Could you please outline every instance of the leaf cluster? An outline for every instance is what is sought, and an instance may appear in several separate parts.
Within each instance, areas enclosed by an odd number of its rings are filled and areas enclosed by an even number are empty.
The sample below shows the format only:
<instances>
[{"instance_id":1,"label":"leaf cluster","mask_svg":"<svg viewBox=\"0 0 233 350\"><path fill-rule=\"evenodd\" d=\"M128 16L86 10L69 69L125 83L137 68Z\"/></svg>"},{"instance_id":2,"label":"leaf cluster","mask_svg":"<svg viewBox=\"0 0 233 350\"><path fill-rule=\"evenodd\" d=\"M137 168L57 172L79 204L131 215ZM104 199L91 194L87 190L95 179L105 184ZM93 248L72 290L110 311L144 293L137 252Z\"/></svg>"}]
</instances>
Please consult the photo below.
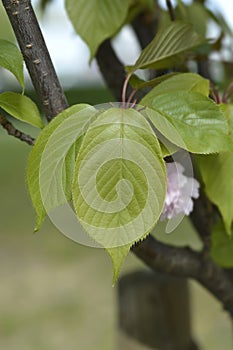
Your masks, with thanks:
<instances>
[{"instance_id":1,"label":"leaf cluster","mask_svg":"<svg viewBox=\"0 0 233 350\"><path fill-rule=\"evenodd\" d=\"M233 210L231 201L233 194L233 142L232 138L233 114L233 105L216 104L210 96L210 82L197 74L172 72L170 70L179 67L189 56L202 54L209 47L205 37L207 18L212 17L210 12L200 10L199 4L193 7L203 21L199 28L191 11L179 1L176 11L180 19L172 23L167 23L165 17L157 34L141 53L134 65L125 67L128 75L126 80L136 89L152 88L140 102L140 107L124 103L101 109L85 104L74 105L62 112L45 127L35 104L22 93L6 92L0 94L0 106L5 112L22 121L43 129L30 154L27 171L27 181L30 194L37 217L36 230L38 230L47 214L56 213L57 208L63 208L67 203L71 204L80 223L92 241L106 249L111 257L114 265L114 281L116 281L123 261L132 245L145 238L154 227L159 219L163 209L166 193L166 158L178 149L183 149L193 154L209 199L217 206L223 220L219 220L213 231L212 257L217 263L225 267L233 266L231 237L233 217ZM92 60L103 40L114 36L122 27L142 11L153 12L153 1L149 0L66 0L66 9L76 31L89 46ZM24 93L23 58L16 46L6 41L0 39L0 66L10 71L16 77ZM144 82L136 75L137 71L147 69L169 69L168 73ZM212 16L216 22L220 23L220 19ZM78 241L80 237L73 235L73 239Z\"/></svg>"}]
</instances>

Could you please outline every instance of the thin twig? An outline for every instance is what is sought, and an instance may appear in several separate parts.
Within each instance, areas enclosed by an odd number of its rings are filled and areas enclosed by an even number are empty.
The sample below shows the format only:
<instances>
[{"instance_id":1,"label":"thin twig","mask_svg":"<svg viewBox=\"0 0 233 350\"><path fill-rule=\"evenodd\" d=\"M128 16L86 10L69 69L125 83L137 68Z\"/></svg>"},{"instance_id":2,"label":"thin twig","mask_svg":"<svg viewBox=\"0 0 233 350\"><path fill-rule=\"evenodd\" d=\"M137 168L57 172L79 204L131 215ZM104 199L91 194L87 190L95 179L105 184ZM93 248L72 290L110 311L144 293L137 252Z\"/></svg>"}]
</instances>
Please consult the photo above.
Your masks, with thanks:
<instances>
[{"instance_id":1,"label":"thin twig","mask_svg":"<svg viewBox=\"0 0 233 350\"><path fill-rule=\"evenodd\" d=\"M143 49L152 41L158 28L159 19L158 18L159 9L157 7L154 13L155 14L149 13L144 13L140 14L133 20L132 25L133 28L138 40L141 47Z\"/></svg>"},{"instance_id":2,"label":"thin twig","mask_svg":"<svg viewBox=\"0 0 233 350\"><path fill-rule=\"evenodd\" d=\"M50 120L63 110L68 107L67 101L58 79L48 51L30 0L22 0L18 1L6 0L2 0L18 42L35 89L41 103L44 112L48 120Z\"/></svg>"},{"instance_id":3,"label":"thin twig","mask_svg":"<svg viewBox=\"0 0 233 350\"><path fill-rule=\"evenodd\" d=\"M135 107L137 103L137 99L134 99L134 100L130 107L133 108Z\"/></svg>"},{"instance_id":4,"label":"thin twig","mask_svg":"<svg viewBox=\"0 0 233 350\"><path fill-rule=\"evenodd\" d=\"M166 0L166 4L168 9L171 21L175 21L175 14L173 6L170 0Z\"/></svg>"},{"instance_id":5,"label":"thin twig","mask_svg":"<svg viewBox=\"0 0 233 350\"><path fill-rule=\"evenodd\" d=\"M226 89L223 95L222 100L223 103L227 103L228 101L228 100L232 94L233 84L233 82L231 82Z\"/></svg>"},{"instance_id":6,"label":"thin twig","mask_svg":"<svg viewBox=\"0 0 233 350\"><path fill-rule=\"evenodd\" d=\"M111 45L110 40L105 40L100 46L97 52L96 58L101 72L105 80L107 85L113 94L117 101L122 101L122 91L124 83L126 77L126 73L123 65L117 56ZM129 85L129 94L132 90Z\"/></svg>"},{"instance_id":7,"label":"thin twig","mask_svg":"<svg viewBox=\"0 0 233 350\"><path fill-rule=\"evenodd\" d=\"M138 90L133 90L130 95L127 101L128 105L130 104L137 91Z\"/></svg>"},{"instance_id":8,"label":"thin twig","mask_svg":"<svg viewBox=\"0 0 233 350\"><path fill-rule=\"evenodd\" d=\"M111 44L110 40L105 40L100 46L98 50L96 58L101 72L104 78L109 89L110 89L117 101L122 101L122 92L123 86L125 82L126 77L126 73L123 64L117 56ZM137 99L140 100L144 95L142 91L137 91ZM133 90L129 83L127 90L127 95L130 95Z\"/></svg>"},{"instance_id":9,"label":"thin twig","mask_svg":"<svg viewBox=\"0 0 233 350\"><path fill-rule=\"evenodd\" d=\"M5 117L0 115L0 125L6 130L8 134L24 142L25 142L30 145L34 145L35 141L36 140L29 135L27 135L24 133L15 128Z\"/></svg>"},{"instance_id":10,"label":"thin twig","mask_svg":"<svg viewBox=\"0 0 233 350\"><path fill-rule=\"evenodd\" d=\"M214 100L217 103L215 104L220 104L221 102L220 98L219 93L214 84L211 80L210 83L210 91Z\"/></svg>"},{"instance_id":11,"label":"thin twig","mask_svg":"<svg viewBox=\"0 0 233 350\"><path fill-rule=\"evenodd\" d=\"M122 100L123 104L126 103L126 96L128 84L131 76L131 74L129 74L126 78L123 85L122 94Z\"/></svg>"}]
</instances>

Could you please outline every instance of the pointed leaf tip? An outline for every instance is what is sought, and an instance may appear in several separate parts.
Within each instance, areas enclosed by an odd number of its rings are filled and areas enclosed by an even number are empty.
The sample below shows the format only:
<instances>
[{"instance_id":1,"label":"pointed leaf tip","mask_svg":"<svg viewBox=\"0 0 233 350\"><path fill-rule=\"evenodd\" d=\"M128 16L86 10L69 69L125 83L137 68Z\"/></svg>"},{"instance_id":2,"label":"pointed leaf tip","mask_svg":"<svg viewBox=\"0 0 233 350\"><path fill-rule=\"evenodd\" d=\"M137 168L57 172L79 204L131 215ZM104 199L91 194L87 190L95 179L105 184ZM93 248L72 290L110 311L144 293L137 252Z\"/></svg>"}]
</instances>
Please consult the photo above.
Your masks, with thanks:
<instances>
[{"instance_id":1,"label":"pointed leaf tip","mask_svg":"<svg viewBox=\"0 0 233 350\"><path fill-rule=\"evenodd\" d=\"M73 184L72 197L74 206L78 219L85 230L93 239L107 250L113 262L113 282L117 280L123 261L132 245L147 235L157 222L162 211L166 192L166 171L161 149L158 140L145 117L138 110L117 108L113 107L99 114L97 118L89 127L84 137L77 159Z\"/></svg>"},{"instance_id":2,"label":"pointed leaf tip","mask_svg":"<svg viewBox=\"0 0 233 350\"><path fill-rule=\"evenodd\" d=\"M123 263L125 259L129 252L130 248L130 244L127 245L118 247L106 249L111 258L113 266L113 285L114 287L118 279Z\"/></svg>"},{"instance_id":3,"label":"pointed leaf tip","mask_svg":"<svg viewBox=\"0 0 233 350\"><path fill-rule=\"evenodd\" d=\"M13 92L5 92L1 94L0 95L0 107L3 109L12 116L17 119L31 125L42 129L44 126L41 118L40 113L36 105L29 97Z\"/></svg>"},{"instance_id":4,"label":"pointed leaf tip","mask_svg":"<svg viewBox=\"0 0 233 350\"><path fill-rule=\"evenodd\" d=\"M0 40L0 67L2 67L6 69L12 73L16 78L24 90L24 84L23 65L23 57L21 53L17 47L12 43L8 41L1 39Z\"/></svg>"},{"instance_id":5,"label":"pointed leaf tip","mask_svg":"<svg viewBox=\"0 0 233 350\"><path fill-rule=\"evenodd\" d=\"M155 37L149 44L142 52L135 64L135 65L126 67L128 72L133 72L139 69L144 69L149 68L160 69L170 67L180 61L180 55L185 53L204 43L205 39L195 32L194 28L191 24L183 21L176 21L171 23L168 27L160 29Z\"/></svg>"},{"instance_id":6,"label":"pointed leaf tip","mask_svg":"<svg viewBox=\"0 0 233 350\"><path fill-rule=\"evenodd\" d=\"M98 0L66 0L66 9L69 17L76 31L87 44L89 47L91 54L90 60L92 60L96 54L99 45L106 39L111 37L116 34L123 24L126 19L131 1L129 0L101 0L101 2Z\"/></svg>"}]
</instances>

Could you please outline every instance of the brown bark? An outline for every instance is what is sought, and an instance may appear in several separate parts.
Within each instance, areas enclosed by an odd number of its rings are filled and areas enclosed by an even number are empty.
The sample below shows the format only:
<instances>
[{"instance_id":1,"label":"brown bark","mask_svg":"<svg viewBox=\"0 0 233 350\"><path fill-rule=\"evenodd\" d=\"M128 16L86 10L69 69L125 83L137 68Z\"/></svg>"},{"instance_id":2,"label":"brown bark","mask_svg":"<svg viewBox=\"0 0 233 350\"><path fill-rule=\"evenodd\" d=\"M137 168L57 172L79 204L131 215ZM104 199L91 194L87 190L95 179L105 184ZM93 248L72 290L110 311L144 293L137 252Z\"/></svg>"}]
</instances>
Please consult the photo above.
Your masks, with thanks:
<instances>
[{"instance_id":1,"label":"brown bark","mask_svg":"<svg viewBox=\"0 0 233 350\"><path fill-rule=\"evenodd\" d=\"M29 135L26 135L26 134L16 129L5 117L0 115L0 125L6 130L9 135L19 139L20 140L27 143L27 144L32 145L34 144L35 141L36 140Z\"/></svg>"},{"instance_id":2,"label":"brown bark","mask_svg":"<svg viewBox=\"0 0 233 350\"><path fill-rule=\"evenodd\" d=\"M33 84L47 119L50 120L63 110L68 107L67 101L59 81L53 65L35 14L33 9L29 0L1 0L5 8L16 36Z\"/></svg>"},{"instance_id":3,"label":"brown bark","mask_svg":"<svg viewBox=\"0 0 233 350\"><path fill-rule=\"evenodd\" d=\"M118 325L119 329L118 336L118 349L131 350L145 350L149 349L166 350L197 350L198 348L192 338L191 333L189 292L187 280L182 278L174 278L157 273L153 273L149 271L137 271L124 276L119 280L118 287Z\"/></svg>"}]
</instances>

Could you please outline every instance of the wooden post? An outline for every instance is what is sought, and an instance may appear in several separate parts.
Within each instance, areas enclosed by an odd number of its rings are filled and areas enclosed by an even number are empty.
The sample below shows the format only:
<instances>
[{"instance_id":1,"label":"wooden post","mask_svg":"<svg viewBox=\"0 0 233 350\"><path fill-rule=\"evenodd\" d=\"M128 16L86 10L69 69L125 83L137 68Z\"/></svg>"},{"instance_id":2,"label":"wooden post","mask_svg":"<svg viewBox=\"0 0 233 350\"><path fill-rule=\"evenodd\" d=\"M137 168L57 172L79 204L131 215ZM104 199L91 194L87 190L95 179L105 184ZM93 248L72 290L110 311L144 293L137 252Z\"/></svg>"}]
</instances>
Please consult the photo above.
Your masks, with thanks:
<instances>
[{"instance_id":1,"label":"wooden post","mask_svg":"<svg viewBox=\"0 0 233 350\"><path fill-rule=\"evenodd\" d=\"M173 278L169 276L160 274L156 274L150 271L137 271L124 276L118 281L118 313L119 333L117 341L118 343L117 349L128 350L148 350L152 349L161 350L198 350L197 345L192 341L191 333L189 299L189 294L187 280L179 278Z\"/></svg>"}]
</instances>

